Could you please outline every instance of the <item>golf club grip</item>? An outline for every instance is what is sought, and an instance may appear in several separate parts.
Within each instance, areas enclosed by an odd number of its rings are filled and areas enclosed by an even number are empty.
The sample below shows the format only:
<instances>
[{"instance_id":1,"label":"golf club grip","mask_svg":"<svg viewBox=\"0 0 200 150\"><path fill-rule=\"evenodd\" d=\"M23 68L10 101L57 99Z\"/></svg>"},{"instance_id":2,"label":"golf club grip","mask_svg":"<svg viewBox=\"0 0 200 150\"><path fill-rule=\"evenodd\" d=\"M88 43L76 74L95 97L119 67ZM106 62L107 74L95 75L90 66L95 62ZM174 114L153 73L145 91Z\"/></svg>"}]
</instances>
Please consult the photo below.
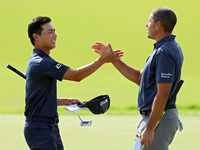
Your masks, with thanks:
<instances>
[{"instance_id":1,"label":"golf club grip","mask_svg":"<svg viewBox=\"0 0 200 150\"><path fill-rule=\"evenodd\" d=\"M176 89L171 98L167 104L166 108L164 109L167 110L169 108L172 102L175 98L181 87L184 81L182 80L180 80L178 85Z\"/></svg>"},{"instance_id":2,"label":"golf club grip","mask_svg":"<svg viewBox=\"0 0 200 150\"><path fill-rule=\"evenodd\" d=\"M26 76L15 68L8 64L7 67L8 68L19 75L23 78L26 79Z\"/></svg>"}]
</instances>

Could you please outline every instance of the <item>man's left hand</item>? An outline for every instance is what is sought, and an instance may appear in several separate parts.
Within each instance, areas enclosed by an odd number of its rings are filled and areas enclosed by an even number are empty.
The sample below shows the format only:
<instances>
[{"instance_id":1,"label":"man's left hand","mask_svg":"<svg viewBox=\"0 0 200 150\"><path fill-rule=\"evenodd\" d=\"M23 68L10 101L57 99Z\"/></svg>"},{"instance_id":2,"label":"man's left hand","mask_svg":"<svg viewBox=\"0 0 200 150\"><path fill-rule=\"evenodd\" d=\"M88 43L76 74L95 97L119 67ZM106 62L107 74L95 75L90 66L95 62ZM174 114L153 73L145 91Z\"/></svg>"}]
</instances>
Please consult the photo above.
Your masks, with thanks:
<instances>
[{"instance_id":1,"label":"man's left hand","mask_svg":"<svg viewBox=\"0 0 200 150\"><path fill-rule=\"evenodd\" d=\"M66 103L67 106L75 104L84 104L81 102L77 99L71 98L67 98Z\"/></svg>"},{"instance_id":2,"label":"man's left hand","mask_svg":"<svg viewBox=\"0 0 200 150\"><path fill-rule=\"evenodd\" d=\"M149 144L150 146L154 138L154 130L149 130L145 129L140 136L141 142L141 144L145 146L146 148Z\"/></svg>"}]
</instances>

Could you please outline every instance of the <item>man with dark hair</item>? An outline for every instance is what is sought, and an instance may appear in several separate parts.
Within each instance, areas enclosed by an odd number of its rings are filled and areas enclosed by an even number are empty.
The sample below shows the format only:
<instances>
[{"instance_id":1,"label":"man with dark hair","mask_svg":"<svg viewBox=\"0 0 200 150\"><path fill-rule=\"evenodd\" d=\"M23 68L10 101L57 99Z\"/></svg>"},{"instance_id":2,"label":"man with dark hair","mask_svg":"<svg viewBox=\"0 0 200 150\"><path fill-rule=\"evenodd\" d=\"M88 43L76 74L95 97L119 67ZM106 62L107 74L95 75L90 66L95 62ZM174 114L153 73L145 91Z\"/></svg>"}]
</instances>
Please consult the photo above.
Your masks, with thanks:
<instances>
[{"instance_id":1,"label":"man with dark hair","mask_svg":"<svg viewBox=\"0 0 200 150\"><path fill-rule=\"evenodd\" d=\"M174 92L180 80L181 75L181 71L183 60L183 55L180 47L175 40L175 35L172 34L172 31L176 23L176 16L174 12L170 9L161 7L153 10L146 25L148 32L148 38L156 40L153 51L148 58L144 67L141 71L128 65L121 60L117 60L112 63L121 74L131 81L139 85L138 104L138 108L141 114L142 115L137 127L137 133L135 138L136 140L140 138L143 145L145 145L145 150L168 150L169 146L173 139L178 128L180 121L178 116L178 112L175 104L176 98L172 103L168 109L164 112L166 105ZM92 47L98 54L102 55L104 48L111 49L110 45L105 45L102 43L97 42L96 44L92 45ZM162 120L160 119L163 114Z\"/></svg>"},{"instance_id":2,"label":"man with dark hair","mask_svg":"<svg viewBox=\"0 0 200 150\"><path fill-rule=\"evenodd\" d=\"M57 36L55 32L55 29L51 23L51 19L47 17L38 17L33 19L29 25L28 30L28 34L31 41L34 47L33 52L30 58L27 66L26 77L26 101L25 112L26 120L24 128L24 134L26 141L28 145L31 150L64 150L59 131L58 125L59 119L58 120L57 106L60 105L83 104L79 100L72 98L57 98L57 81L68 80L75 81L79 82L93 73L105 63L111 62L120 59L121 55L122 57L124 52L118 51L105 50L103 54L98 59L91 63L85 66L79 68L75 70L67 66L57 62L49 56L51 50L56 47L56 40Z\"/></svg>"},{"instance_id":3,"label":"man with dark hair","mask_svg":"<svg viewBox=\"0 0 200 150\"><path fill-rule=\"evenodd\" d=\"M160 21L162 24L165 32L173 33L172 32L176 24L177 20L175 13L170 9L164 7L160 7L158 8L157 8L152 11L152 15L155 22L156 22Z\"/></svg>"},{"instance_id":4,"label":"man with dark hair","mask_svg":"<svg viewBox=\"0 0 200 150\"><path fill-rule=\"evenodd\" d=\"M41 35L41 33L43 29L41 26L42 25L46 23L51 22L51 19L49 17L45 17L39 16L39 17L32 19L33 20L29 23L28 30L28 35L33 46L34 46L34 41L33 34L36 33L39 35Z\"/></svg>"}]
</instances>

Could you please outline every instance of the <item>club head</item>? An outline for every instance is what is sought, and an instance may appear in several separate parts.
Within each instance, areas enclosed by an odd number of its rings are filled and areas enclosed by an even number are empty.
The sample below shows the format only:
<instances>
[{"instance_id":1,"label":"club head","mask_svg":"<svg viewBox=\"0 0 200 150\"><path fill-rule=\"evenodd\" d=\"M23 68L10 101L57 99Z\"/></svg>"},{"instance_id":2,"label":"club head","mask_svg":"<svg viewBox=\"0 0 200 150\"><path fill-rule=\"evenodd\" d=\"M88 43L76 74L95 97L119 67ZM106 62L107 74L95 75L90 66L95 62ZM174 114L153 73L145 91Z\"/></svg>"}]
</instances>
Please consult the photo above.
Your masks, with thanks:
<instances>
[{"instance_id":1,"label":"club head","mask_svg":"<svg viewBox=\"0 0 200 150\"><path fill-rule=\"evenodd\" d=\"M92 124L92 120L83 120L80 122L80 126L91 126Z\"/></svg>"},{"instance_id":2,"label":"club head","mask_svg":"<svg viewBox=\"0 0 200 150\"><path fill-rule=\"evenodd\" d=\"M139 139L138 138L135 142L133 150L143 150L144 147L143 146L141 143L141 140Z\"/></svg>"}]
</instances>

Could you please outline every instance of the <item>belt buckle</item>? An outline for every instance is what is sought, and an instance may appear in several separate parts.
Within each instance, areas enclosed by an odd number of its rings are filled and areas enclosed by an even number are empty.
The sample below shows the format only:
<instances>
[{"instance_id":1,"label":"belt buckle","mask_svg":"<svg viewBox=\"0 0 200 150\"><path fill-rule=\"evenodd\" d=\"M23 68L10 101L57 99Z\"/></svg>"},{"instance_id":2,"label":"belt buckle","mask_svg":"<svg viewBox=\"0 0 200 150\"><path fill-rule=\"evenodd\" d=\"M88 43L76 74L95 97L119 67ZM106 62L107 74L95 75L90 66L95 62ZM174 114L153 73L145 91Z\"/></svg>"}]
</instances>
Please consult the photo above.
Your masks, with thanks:
<instances>
[{"instance_id":1,"label":"belt buckle","mask_svg":"<svg viewBox=\"0 0 200 150\"><path fill-rule=\"evenodd\" d=\"M145 116L145 114L146 116L145 111L140 111L140 114Z\"/></svg>"},{"instance_id":2,"label":"belt buckle","mask_svg":"<svg viewBox=\"0 0 200 150\"><path fill-rule=\"evenodd\" d=\"M54 124L57 125L57 122L58 118L55 118L54 121L55 121Z\"/></svg>"},{"instance_id":3,"label":"belt buckle","mask_svg":"<svg viewBox=\"0 0 200 150\"><path fill-rule=\"evenodd\" d=\"M146 116L146 115L145 111L141 111L142 115Z\"/></svg>"},{"instance_id":4,"label":"belt buckle","mask_svg":"<svg viewBox=\"0 0 200 150\"><path fill-rule=\"evenodd\" d=\"M151 111L140 111L140 114L146 116L148 116L149 115Z\"/></svg>"}]
</instances>

